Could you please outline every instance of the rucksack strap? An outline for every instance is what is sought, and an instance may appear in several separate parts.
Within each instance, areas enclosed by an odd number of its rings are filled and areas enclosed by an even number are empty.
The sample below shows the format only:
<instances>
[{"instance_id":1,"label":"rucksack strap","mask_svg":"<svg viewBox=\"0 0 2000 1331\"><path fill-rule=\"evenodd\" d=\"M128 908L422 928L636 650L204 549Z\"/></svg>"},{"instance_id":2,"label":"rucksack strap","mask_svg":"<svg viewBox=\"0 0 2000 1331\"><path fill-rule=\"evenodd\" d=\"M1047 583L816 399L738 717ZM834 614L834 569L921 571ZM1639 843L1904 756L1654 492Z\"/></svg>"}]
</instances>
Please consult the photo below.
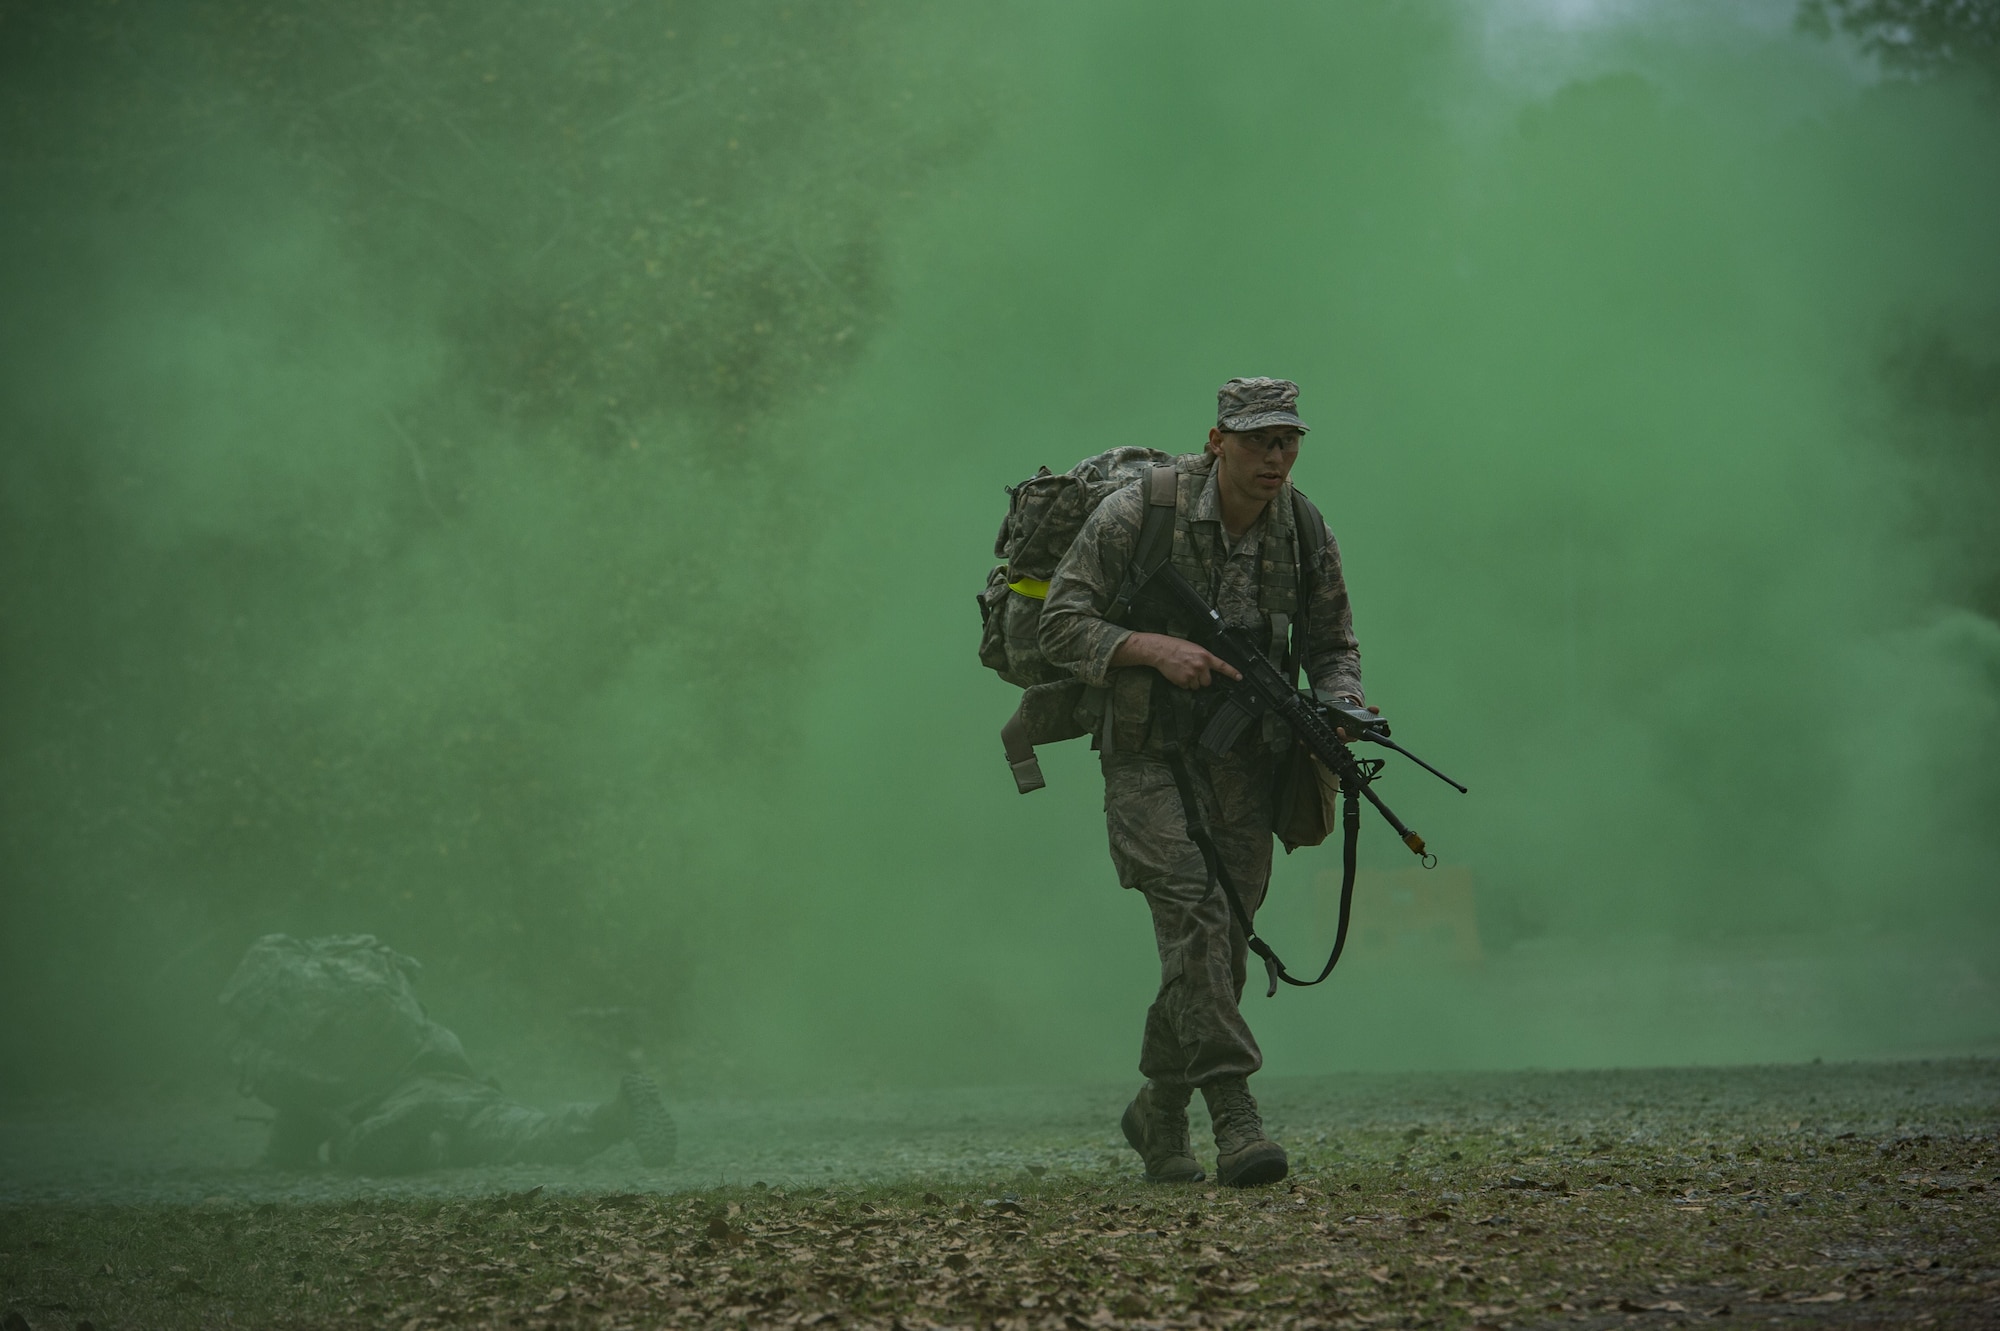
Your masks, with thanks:
<instances>
[{"instance_id":1,"label":"rucksack strap","mask_svg":"<svg viewBox=\"0 0 2000 1331\"><path fill-rule=\"evenodd\" d=\"M1295 686L1304 659L1310 626L1310 608L1317 578L1317 562L1326 547L1326 527L1322 516L1314 504L1294 487L1292 491L1293 523L1297 557L1297 605L1289 642L1283 653L1281 668Z\"/></svg>"},{"instance_id":2,"label":"rucksack strap","mask_svg":"<svg viewBox=\"0 0 2000 1331\"><path fill-rule=\"evenodd\" d=\"M1112 622L1121 624L1129 614L1134 601L1169 555L1178 495L1178 471L1171 465L1155 465L1149 469L1145 481L1147 503L1134 553L1119 591L1105 617Z\"/></svg>"}]
</instances>

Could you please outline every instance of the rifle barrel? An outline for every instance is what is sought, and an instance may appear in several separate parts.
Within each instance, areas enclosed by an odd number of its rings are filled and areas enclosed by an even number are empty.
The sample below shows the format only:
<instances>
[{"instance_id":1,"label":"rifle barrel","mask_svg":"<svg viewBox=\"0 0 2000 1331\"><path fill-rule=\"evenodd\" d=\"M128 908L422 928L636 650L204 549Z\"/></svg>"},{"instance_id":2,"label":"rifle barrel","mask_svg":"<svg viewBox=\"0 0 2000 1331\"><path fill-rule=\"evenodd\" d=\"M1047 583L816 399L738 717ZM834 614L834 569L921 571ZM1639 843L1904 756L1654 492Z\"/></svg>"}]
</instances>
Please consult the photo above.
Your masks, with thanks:
<instances>
[{"instance_id":1,"label":"rifle barrel","mask_svg":"<svg viewBox=\"0 0 2000 1331\"><path fill-rule=\"evenodd\" d=\"M1364 736L1368 741L1388 748L1408 758L1461 793L1469 793L1467 788L1413 753L1389 739L1371 734Z\"/></svg>"}]
</instances>

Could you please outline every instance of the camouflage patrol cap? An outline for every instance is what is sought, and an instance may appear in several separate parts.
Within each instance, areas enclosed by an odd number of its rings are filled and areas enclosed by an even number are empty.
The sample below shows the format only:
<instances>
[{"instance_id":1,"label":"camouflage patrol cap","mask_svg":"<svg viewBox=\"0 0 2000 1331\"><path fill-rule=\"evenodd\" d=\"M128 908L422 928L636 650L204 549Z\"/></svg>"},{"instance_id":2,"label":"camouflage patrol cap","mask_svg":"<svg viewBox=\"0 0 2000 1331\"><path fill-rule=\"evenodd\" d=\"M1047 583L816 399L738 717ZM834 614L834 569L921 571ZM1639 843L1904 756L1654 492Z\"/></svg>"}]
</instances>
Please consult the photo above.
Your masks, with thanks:
<instances>
[{"instance_id":1,"label":"camouflage patrol cap","mask_svg":"<svg viewBox=\"0 0 2000 1331\"><path fill-rule=\"evenodd\" d=\"M1231 432L1244 432L1274 425L1291 425L1304 432L1309 429L1297 415L1295 408L1300 386L1288 380L1257 377L1231 379L1218 390L1218 428Z\"/></svg>"}]
</instances>

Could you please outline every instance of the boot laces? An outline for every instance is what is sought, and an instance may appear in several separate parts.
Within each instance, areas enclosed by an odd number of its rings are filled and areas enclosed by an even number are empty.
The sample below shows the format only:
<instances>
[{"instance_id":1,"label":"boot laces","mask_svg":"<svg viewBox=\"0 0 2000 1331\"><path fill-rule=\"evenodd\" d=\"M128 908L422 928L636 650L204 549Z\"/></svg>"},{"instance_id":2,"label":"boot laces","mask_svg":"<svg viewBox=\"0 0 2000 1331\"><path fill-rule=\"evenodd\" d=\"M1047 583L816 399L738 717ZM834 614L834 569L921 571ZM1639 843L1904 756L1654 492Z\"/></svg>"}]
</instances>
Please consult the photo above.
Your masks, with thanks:
<instances>
[{"instance_id":1,"label":"boot laces","mask_svg":"<svg viewBox=\"0 0 2000 1331\"><path fill-rule=\"evenodd\" d=\"M1217 1087L1209 1104L1218 1143L1229 1143L1228 1149L1232 1150L1264 1138L1265 1134L1256 1102L1246 1087L1239 1085Z\"/></svg>"}]
</instances>

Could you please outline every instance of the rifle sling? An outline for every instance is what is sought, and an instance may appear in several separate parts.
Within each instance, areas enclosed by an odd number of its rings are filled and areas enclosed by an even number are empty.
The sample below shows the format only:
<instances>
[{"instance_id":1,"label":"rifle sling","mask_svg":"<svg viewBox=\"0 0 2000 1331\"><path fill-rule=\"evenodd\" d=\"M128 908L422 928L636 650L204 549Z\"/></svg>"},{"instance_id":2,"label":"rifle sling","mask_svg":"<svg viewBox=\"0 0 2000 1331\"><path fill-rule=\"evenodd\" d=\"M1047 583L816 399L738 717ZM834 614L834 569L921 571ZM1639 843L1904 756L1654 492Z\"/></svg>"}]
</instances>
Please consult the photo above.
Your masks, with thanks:
<instances>
[{"instance_id":1,"label":"rifle sling","mask_svg":"<svg viewBox=\"0 0 2000 1331\"><path fill-rule=\"evenodd\" d=\"M1186 757L1178 738L1165 744L1165 758L1179 795L1188 834L1201 853L1209 879L1209 894L1220 885L1238 928L1242 931L1247 947L1264 961L1268 977L1267 998L1275 995L1280 981L1296 987L1312 987L1326 980L1341 957L1348 932L1357 861L1358 836L1361 822L1358 791L1343 780L1343 871L1336 936L1329 957L1317 977L1306 981L1291 975L1273 948L1256 933L1252 919L1219 853L1203 816Z\"/></svg>"}]
</instances>

